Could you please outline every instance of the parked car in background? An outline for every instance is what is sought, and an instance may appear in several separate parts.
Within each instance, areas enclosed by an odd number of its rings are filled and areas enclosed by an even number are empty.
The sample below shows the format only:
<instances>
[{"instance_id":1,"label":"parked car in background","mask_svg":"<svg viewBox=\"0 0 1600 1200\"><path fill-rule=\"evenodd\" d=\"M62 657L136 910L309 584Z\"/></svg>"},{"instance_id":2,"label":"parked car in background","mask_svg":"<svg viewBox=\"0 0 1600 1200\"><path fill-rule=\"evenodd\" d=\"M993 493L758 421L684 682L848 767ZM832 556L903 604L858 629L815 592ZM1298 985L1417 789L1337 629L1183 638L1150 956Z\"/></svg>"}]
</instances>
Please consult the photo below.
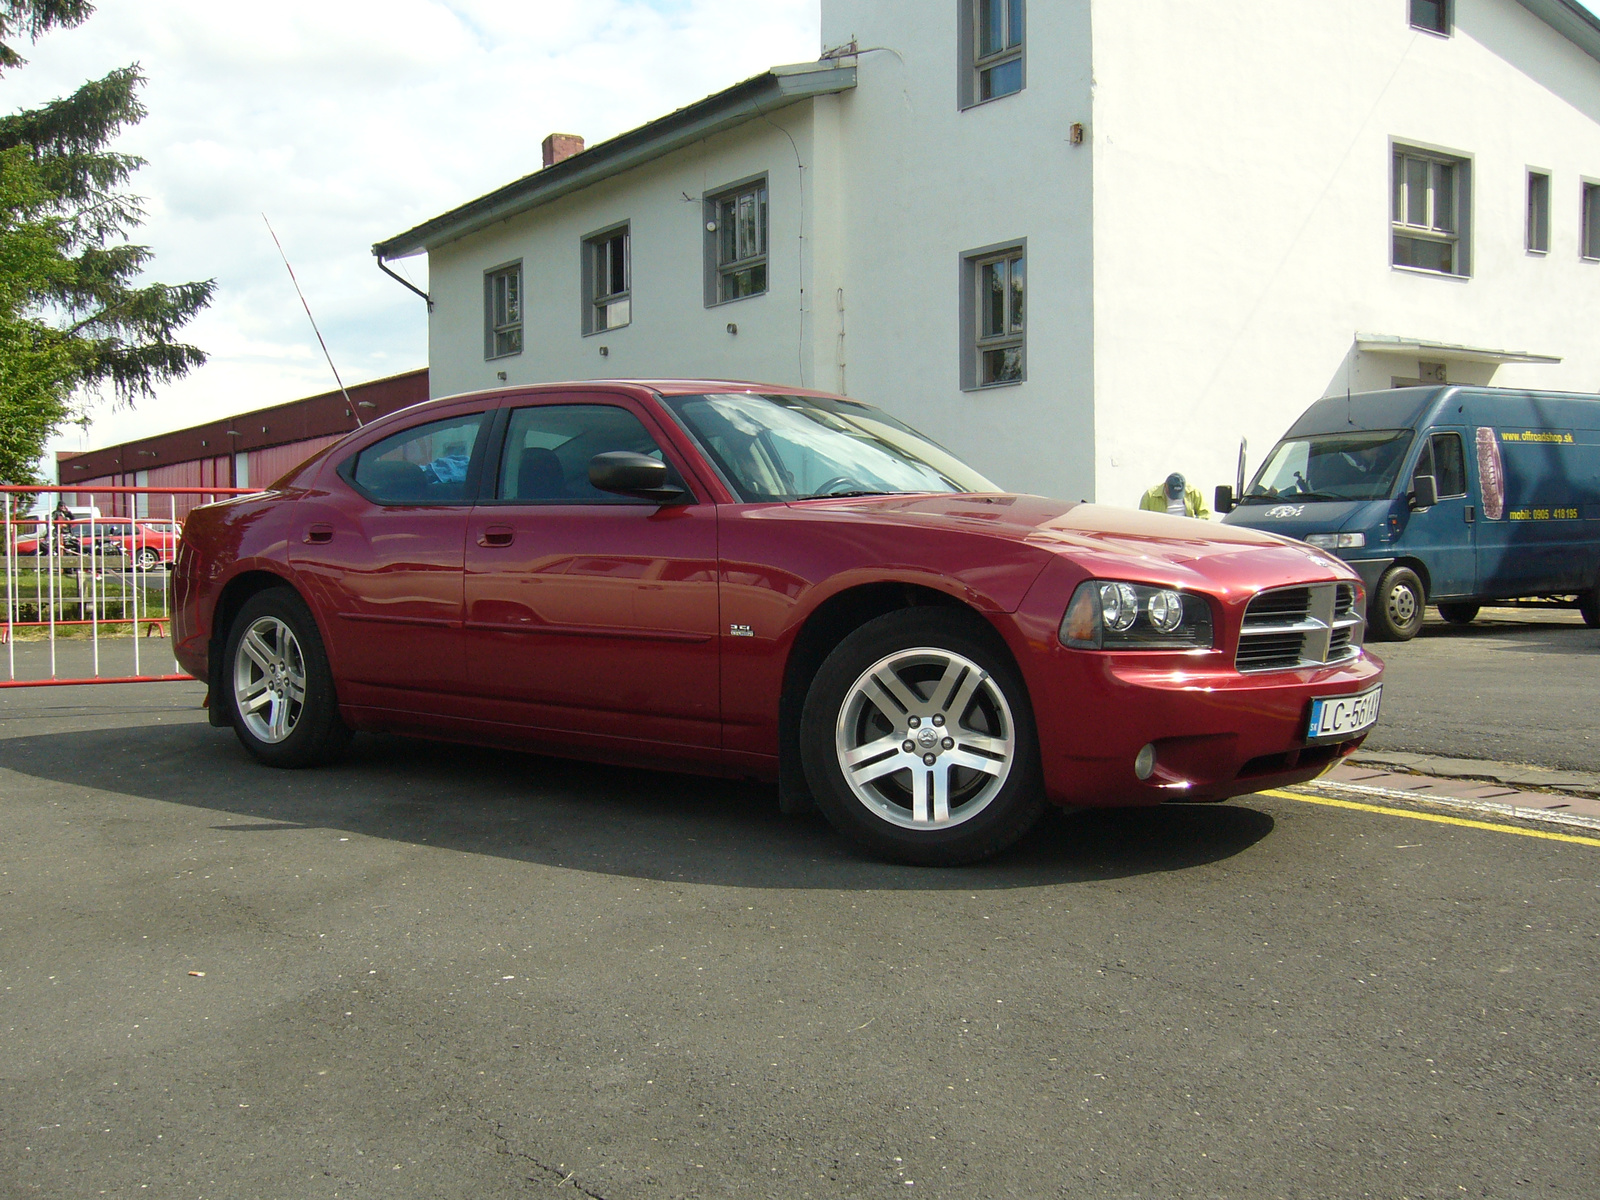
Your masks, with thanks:
<instances>
[{"instance_id":1,"label":"parked car in background","mask_svg":"<svg viewBox=\"0 0 1600 1200\"><path fill-rule=\"evenodd\" d=\"M169 566L175 561L177 549L181 536L181 526L172 520L140 520L134 521L114 520L98 523L95 533L101 554L120 555L144 569L153 569L164 564Z\"/></svg>"},{"instance_id":2,"label":"parked car in background","mask_svg":"<svg viewBox=\"0 0 1600 1200\"><path fill-rule=\"evenodd\" d=\"M173 584L176 653L186 670L209 682L211 722L230 726L260 762L292 768L329 760L356 729L510 745L559 755L775 780L785 806L815 802L840 832L885 857L933 865L973 861L1020 838L1050 804L1116 806L1214 800L1309 779L1359 746L1377 717L1382 666L1362 651L1364 597L1358 575L1336 558L1285 537L1166 516L1007 493L888 413L845 397L740 382L622 381L517 388L431 401L367 424L261 493L197 508L187 517Z\"/></svg>"},{"instance_id":3,"label":"parked car in background","mask_svg":"<svg viewBox=\"0 0 1600 1200\"><path fill-rule=\"evenodd\" d=\"M1456 386L1400 389L1326 398L1313 403L1276 445L1240 498L1219 487L1216 502L1227 523L1296 537L1346 560L1362 577L1371 597L1369 619L1376 638L1408 640L1421 629L1425 604L1435 604L1446 621L1468 624L1483 605L1507 599L1557 597L1575 602L1588 626L1600 626L1600 396Z\"/></svg>"}]
</instances>

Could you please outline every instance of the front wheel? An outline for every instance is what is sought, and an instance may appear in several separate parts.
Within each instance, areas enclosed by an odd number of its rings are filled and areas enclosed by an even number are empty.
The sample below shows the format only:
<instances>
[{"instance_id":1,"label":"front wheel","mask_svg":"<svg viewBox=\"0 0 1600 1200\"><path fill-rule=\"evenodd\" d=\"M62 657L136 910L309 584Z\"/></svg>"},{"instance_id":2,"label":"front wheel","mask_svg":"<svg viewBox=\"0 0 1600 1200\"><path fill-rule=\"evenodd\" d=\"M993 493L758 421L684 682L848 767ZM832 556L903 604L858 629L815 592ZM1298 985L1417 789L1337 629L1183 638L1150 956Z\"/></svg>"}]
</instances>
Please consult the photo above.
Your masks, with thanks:
<instances>
[{"instance_id":1,"label":"front wheel","mask_svg":"<svg viewBox=\"0 0 1600 1200\"><path fill-rule=\"evenodd\" d=\"M1440 602L1437 607L1442 618L1449 623L1457 625L1468 625L1473 621L1480 611L1480 604L1465 602Z\"/></svg>"},{"instance_id":2,"label":"front wheel","mask_svg":"<svg viewBox=\"0 0 1600 1200\"><path fill-rule=\"evenodd\" d=\"M1590 628L1600 628L1600 579L1596 579L1596 586L1585 593L1580 594L1578 598L1578 607L1585 625Z\"/></svg>"},{"instance_id":3,"label":"front wheel","mask_svg":"<svg viewBox=\"0 0 1600 1200\"><path fill-rule=\"evenodd\" d=\"M160 563L160 555L155 548L146 546L138 550L136 558L138 565L141 569L148 570L154 569Z\"/></svg>"},{"instance_id":4,"label":"front wheel","mask_svg":"<svg viewBox=\"0 0 1600 1200\"><path fill-rule=\"evenodd\" d=\"M255 758L270 766L291 768L310 766L331 760L345 747L351 733L339 717L332 676L316 623L303 600L288 588L274 588L256 594L244 603L232 626L224 655L224 684L230 719L241 742Z\"/></svg>"},{"instance_id":5,"label":"front wheel","mask_svg":"<svg viewBox=\"0 0 1600 1200\"><path fill-rule=\"evenodd\" d=\"M885 858L925 865L957 865L986 857L1015 842L1038 820L1045 806L1031 706L1022 678L993 634L962 614L932 608L893 612L867 623L845 638L823 663L808 692L801 720L801 751L807 780L820 808L839 832Z\"/></svg>"},{"instance_id":6,"label":"front wheel","mask_svg":"<svg viewBox=\"0 0 1600 1200\"><path fill-rule=\"evenodd\" d=\"M1420 577L1408 567L1394 566L1382 575L1369 604L1369 625L1379 641L1406 641L1416 636L1423 624L1425 593Z\"/></svg>"}]
</instances>

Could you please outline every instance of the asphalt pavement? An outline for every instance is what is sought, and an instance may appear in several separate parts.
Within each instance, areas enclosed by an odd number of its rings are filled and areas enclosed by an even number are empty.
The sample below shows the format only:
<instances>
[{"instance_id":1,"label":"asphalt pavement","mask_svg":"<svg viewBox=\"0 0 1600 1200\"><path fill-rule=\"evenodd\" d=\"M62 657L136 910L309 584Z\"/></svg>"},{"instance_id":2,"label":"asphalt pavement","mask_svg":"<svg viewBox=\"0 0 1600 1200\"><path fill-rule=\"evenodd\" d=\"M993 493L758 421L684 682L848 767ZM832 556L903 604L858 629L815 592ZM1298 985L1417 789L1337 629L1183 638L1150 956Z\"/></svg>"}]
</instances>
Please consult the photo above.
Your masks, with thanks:
<instances>
[{"instance_id":1,"label":"asphalt pavement","mask_svg":"<svg viewBox=\"0 0 1600 1200\"><path fill-rule=\"evenodd\" d=\"M1385 687L1379 724L1365 743L1365 750L1415 752L1466 759L1492 760L1584 772L1600 780L1600 630L1586 628L1576 610L1528 608L1487 608L1471 626L1451 626L1431 613L1420 635L1408 643L1377 643L1369 649L1386 664Z\"/></svg>"},{"instance_id":2,"label":"asphalt pavement","mask_svg":"<svg viewBox=\"0 0 1600 1200\"><path fill-rule=\"evenodd\" d=\"M1215 805L1059 816L996 862L950 872L889 866L858 856L818 820L780 818L771 789L390 738L359 737L342 765L308 773L262 769L199 713L197 684L0 692L0 1196L514 1197L572 1190L591 1197L1573 1197L1594 1195L1597 1168L1600 845L1274 795Z\"/></svg>"}]
</instances>

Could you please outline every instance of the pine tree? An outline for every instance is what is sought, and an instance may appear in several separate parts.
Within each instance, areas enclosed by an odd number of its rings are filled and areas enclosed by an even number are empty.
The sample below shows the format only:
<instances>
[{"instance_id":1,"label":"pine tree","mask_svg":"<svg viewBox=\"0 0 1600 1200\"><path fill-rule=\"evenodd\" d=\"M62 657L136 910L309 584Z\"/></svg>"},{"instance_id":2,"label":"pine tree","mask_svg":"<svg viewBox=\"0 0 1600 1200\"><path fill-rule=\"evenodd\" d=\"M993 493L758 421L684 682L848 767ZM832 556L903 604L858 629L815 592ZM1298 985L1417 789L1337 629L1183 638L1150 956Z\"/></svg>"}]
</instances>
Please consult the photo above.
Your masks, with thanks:
<instances>
[{"instance_id":1,"label":"pine tree","mask_svg":"<svg viewBox=\"0 0 1600 1200\"><path fill-rule=\"evenodd\" d=\"M135 64L86 83L70 96L0 117L0 483L35 483L35 466L50 435L105 392L128 404L206 361L203 351L176 341L178 330L210 302L214 280L169 286L140 279L152 252L125 239L144 219L142 203L124 187L144 160L106 149L117 133L146 115L136 96L144 78ZM19 35L34 40L52 28L80 25L94 10L88 0L0 0L0 72L25 63L12 45Z\"/></svg>"}]
</instances>

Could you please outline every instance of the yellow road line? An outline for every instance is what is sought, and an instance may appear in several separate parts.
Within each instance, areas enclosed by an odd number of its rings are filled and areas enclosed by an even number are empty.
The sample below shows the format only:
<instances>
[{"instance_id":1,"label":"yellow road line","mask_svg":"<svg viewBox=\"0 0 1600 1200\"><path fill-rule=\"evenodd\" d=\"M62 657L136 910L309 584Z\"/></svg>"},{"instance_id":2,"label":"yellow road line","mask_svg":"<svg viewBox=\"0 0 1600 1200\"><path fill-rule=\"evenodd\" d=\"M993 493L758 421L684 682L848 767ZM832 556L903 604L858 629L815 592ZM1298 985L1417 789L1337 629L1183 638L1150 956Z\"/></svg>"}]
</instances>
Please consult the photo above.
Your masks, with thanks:
<instances>
[{"instance_id":1,"label":"yellow road line","mask_svg":"<svg viewBox=\"0 0 1600 1200\"><path fill-rule=\"evenodd\" d=\"M1550 832L1438 814L1394 808L1272 789L1263 791L1258 794L1289 800L1463 827L1582 845L1600 847L1600 838Z\"/></svg>"}]
</instances>

